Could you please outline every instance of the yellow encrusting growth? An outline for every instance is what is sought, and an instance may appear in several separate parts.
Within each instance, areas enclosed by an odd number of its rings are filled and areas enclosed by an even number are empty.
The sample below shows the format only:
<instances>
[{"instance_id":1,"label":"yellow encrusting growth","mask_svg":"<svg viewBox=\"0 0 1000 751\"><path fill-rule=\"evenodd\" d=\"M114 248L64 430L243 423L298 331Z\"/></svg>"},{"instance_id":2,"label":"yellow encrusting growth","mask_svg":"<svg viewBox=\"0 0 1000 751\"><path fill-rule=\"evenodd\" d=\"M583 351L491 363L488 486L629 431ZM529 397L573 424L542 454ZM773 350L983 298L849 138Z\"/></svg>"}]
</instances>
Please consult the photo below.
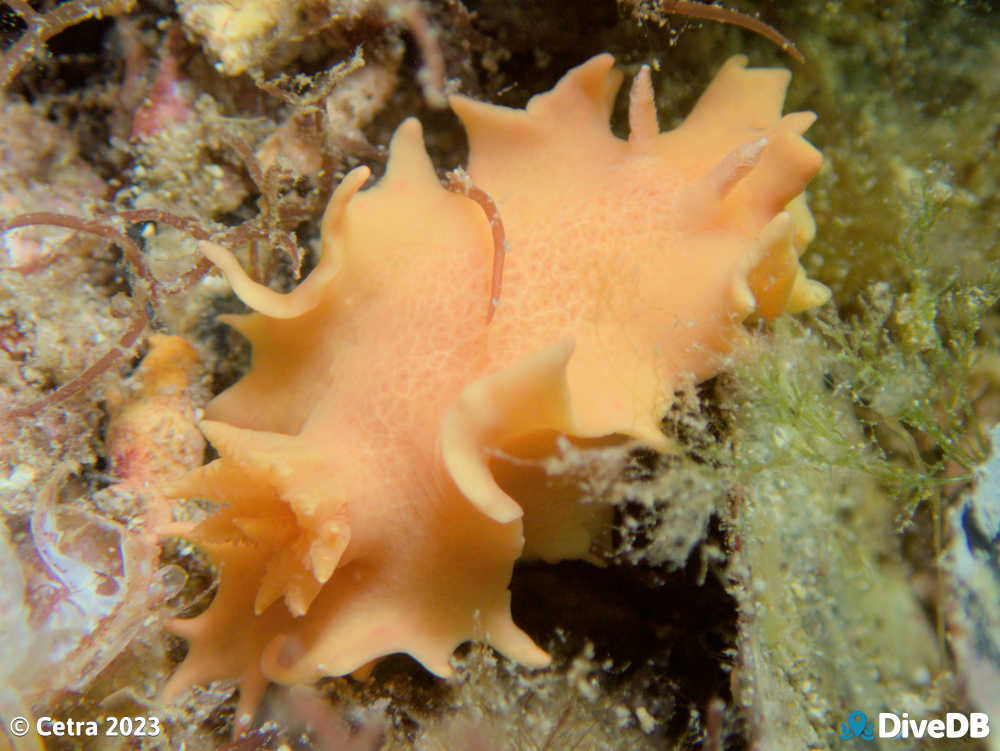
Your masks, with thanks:
<instances>
[{"instance_id":1,"label":"yellow encrusting growth","mask_svg":"<svg viewBox=\"0 0 1000 751\"><path fill-rule=\"evenodd\" d=\"M407 119L393 137L387 173L373 188L360 190L370 172L362 166L345 177L322 219L323 253L316 270L290 295L278 294L251 281L225 249L206 242L201 246L255 313L225 319L251 340L254 364L245 378L210 404L202 428L221 458L180 480L173 495L209 498L226 507L192 529L173 528L204 548L219 563L219 593L204 615L171 626L191 642L190 654L169 684L169 692L216 678L235 678L241 683L240 717L248 716L268 681L292 683L361 671L386 654L406 651L439 676L450 674L449 657L458 643L479 637L524 665L543 666L549 658L511 620L508 586L514 562L525 548L524 526L550 538L527 540L527 549L546 559L587 555L596 512L569 504L555 513L540 494L510 495L496 480L489 460L497 451L534 453L555 435L632 437L664 450L669 444L657 425L678 384L711 377L742 336L741 322L753 312L765 318L823 303L827 291L805 277L797 258L816 231L801 193L820 165L820 155L800 137L814 118L805 112L781 116L787 71L747 69L741 56L727 62L682 126L660 134L648 68L632 82L629 140L613 137L607 122L621 79L604 54L569 72L553 91L533 98L522 112L455 97L450 103L470 134L470 180L496 201L509 243L500 304L489 326L482 315L490 291L493 248L489 223L478 203L441 187L423 145L420 124Z\"/></svg>"}]
</instances>

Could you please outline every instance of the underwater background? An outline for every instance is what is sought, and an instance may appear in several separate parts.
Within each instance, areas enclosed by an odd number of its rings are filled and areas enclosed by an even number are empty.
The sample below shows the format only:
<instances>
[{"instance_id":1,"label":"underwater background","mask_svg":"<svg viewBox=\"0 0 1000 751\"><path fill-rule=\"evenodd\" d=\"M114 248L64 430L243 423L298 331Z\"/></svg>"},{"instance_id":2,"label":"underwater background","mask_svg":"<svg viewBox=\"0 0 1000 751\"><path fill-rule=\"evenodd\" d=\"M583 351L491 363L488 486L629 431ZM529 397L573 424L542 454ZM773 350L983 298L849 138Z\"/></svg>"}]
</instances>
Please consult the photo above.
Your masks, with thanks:
<instances>
[{"instance_id":1,"label":"underwater background","mask_svg":"<svg viewBox=\"0 0 1000 751\"><path fill-rule=\"evenodd\" d=\"M634 0L502 2L335 0L44 0L0 3L3 97L0 175L0 716L99 722L99 737L0 736L0 749L427 749L472 750L973 748L1000 749L1000 738L867 740L851 713L944 717L949 712L983 712L1000 723L1000 467L992 457L1000 418L1000 156L1000 9L990 2L726 2L725 7L764 22L795 44L804 61L732 16L716 21L693 17L691 4ZM185 655L186 642L162 628L169 619L202 613L215 593L211 556L179 538L151 534L164 519L199 520L208 504L166 502L164 483L214 456L195 426L205 401L238 380L251 361L248 344L216 316L246 310L194 247L209 236L240 251L243 267L276 290L288 290L315 265L322 210L339 178L358 163L383 172L388 140L402 118L418 116L434 163L447 170L465 162L468 146L442 95L454 92L515 108L554 85L566 70L606 50L628 74L651 65L661 127L677 125L727 57L745 53L754 67L786 67L793 73L785 111L812 110L819 117L806 136L824 155L823 168L806 190L818 233L801 259L810 276L832 289L831 302L807 314L751 324L747 351L728 370L681 399L661 423L679 453L583 454L569 475L614 510L614 523L591 562L519 563L511 581L514 621L554 656L553 667L531 672L474 643L456 652L457 680L441 682L404 655L380 661L370 679L328 678L313 686L270 687L250 733L233 738L235 685L219 681L165 702L162 687ZM107 717L142 718L152 734L107 736ZM628 95L617 99L612 129L624 136Z\"/></svg>"}]
</instances>

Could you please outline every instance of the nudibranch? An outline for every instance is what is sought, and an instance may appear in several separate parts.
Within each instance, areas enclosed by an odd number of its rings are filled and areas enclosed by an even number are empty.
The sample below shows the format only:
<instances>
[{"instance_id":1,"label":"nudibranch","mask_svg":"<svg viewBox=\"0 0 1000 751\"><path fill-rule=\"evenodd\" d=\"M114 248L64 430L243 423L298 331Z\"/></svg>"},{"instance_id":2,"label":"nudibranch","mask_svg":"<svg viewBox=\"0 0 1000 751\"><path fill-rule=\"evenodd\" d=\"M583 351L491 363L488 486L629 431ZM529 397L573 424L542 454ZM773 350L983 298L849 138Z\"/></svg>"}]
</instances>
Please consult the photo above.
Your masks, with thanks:
<instances>
[{"instance_id":1,"label":"nudibranch","mask_svg":"<svg viewBox=\"0 0 1000 751\"><path fill-rule=\"evenodd\" d=\"M587 555L594 519L536 493L520 495L514 483L499 485L490 461L499 451L529 454L552 436L634 438L662 451L671 445L657 425L679 385L711 378L740 340L748 315L768 318L818 305L828 297L824 286L807 279L798 258L816 230L802 193L822 158L801 136L815 118L811 113L781 114L790 74L782 69L749 69L742 55L728 60L680 127L660 133L648 67L637 73L630 90L628 140L613 136L608 123L622 76L605 53L570 71L554 88L517 111L453 96L450 104L468 132L470 182L490 195L499 209L509 246L499 307L488 324L484 315L492 281L494 249L490 223L480 204L441 185L424 147L420 123L409 118L394 133L385 177L362 191L370 170L358 166L338 186L322 219L322 254L310 275L290 294L279 294L250 280L227 250L205 242L202 248L254 313L223 319L252 343L252 366L246 377L209 403L201 428L221 457L178 481L171 494L215 500L222 509L182 533L218 562L219 589L206 613L170 626L190 643L189 653L168 685L168 693L215 679L236 679L241 689L238 721L245 724L269 681L290 684L360 672L390 653L408 653L438 676L449 676L451 652L463 641L480 638L520 664L542 667L549 656L512 622L508 588L515 560L524 555L553 560Z\"/></svg>"}]
</instances>

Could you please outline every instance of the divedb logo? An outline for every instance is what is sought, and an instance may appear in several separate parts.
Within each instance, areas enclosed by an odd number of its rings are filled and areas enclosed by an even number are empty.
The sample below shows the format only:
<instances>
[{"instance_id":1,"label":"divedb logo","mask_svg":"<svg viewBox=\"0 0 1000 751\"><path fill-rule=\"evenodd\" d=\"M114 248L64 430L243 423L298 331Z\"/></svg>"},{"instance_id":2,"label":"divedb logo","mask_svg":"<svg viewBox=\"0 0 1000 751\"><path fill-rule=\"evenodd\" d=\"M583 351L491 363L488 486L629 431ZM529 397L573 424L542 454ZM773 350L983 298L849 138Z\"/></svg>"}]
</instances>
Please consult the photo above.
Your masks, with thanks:
<instances>
[{"instance_id":1,"label":"divedb logo","mask_svg":"<svg viewBox=\"0 0 1000 751\"><path fill-rule=\"evenodd\" d=\"M918 720L909 717L909 713L879 713L877 726L869 720L866 714L860 711L852 711L845 722L841 723L840 736L843 741L855 738L863 740L874 740L875 736L883 739L962 738L967 737L976 739L988 737L990 733L988 714L983 713L947 713L944 718L922 719Z\"/></svg>"}]
</instances>

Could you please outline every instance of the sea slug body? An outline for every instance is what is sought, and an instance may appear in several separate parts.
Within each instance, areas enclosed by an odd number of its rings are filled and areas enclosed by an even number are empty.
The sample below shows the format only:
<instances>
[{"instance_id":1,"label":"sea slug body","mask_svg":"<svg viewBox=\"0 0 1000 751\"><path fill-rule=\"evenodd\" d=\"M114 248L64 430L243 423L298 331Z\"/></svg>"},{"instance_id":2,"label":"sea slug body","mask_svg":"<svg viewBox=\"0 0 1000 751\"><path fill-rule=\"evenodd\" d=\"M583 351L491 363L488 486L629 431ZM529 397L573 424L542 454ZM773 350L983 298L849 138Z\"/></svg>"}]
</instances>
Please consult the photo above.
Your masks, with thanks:
<instances>
[{"instance_id":1,"label":"sea slug body","mask_svg":"<svg viewBox=\"0 0 1000 751\"><path fill-rule=\"evenodd\" d=\"M488 324L484 314L493 284L494 238L481 205L440 185L425 149L417 120L404 121L393 138L386 175L365 191L369 170L361 166L344 177L322 219L322 257L307 279L285 296L250 281L227 250L204 242L201 250L224 271L237 295L256 312L224 319L253 344L253 366L244 379L209 403L202 429L221 457L177 482L172 495L212 499L224 508L192 528L174 527L219 562L219 589L206 613L170 626L191 643L189 654L168 685L168 693L215 679L236 679L242 689L238 717L247 718L269 681L290 684L357 672L390 653L407 652L438 676L450 675L449 655L460 642L480 637L520 664L542 667L549 658L511 619L508 585L515 560L524 555L553 560L587 555L595 512L497 484L489 461L495 451L534 456L557 436L623 436L670 448L657 424L678 385L714 376L743 334L742 322L752 314L767 318L821 304L828 292L806 277L797 259L815 231L801 191L820 167L821 155L802 138L813 114L780 114L790 74L780 69L747 69L745 57L730 58L680 127L660 133L648 68L637 74L630 91L628 140L615 138L607 124L621 79L610 55L599 55L568 73L555 88L515 111L454 96L450 104L470 135L469 180L496 201L510 249L503 271L501 302Z\"/></svg>"}]
</instances>

